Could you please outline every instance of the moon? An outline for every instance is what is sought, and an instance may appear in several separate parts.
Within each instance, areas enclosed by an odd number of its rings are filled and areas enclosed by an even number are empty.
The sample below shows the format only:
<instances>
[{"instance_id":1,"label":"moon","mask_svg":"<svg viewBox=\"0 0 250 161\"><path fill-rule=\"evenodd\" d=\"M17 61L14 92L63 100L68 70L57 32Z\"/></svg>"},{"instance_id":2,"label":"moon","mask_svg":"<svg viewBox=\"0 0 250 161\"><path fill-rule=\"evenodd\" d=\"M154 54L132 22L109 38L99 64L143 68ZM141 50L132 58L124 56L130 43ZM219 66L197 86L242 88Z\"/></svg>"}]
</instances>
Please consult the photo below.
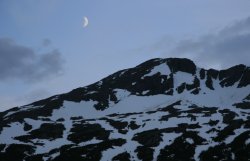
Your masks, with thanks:
<instances>
[{"instance_id":1,"label":"moon","mask_svg":"<svg viewBox=\"0 0 250 161\"><path fill-rule=\"evenodd\" d=\"M83 17L83 26L82 24L83 28L87 27L89 22L87 17Z\"/></svg>"}]
</instances>

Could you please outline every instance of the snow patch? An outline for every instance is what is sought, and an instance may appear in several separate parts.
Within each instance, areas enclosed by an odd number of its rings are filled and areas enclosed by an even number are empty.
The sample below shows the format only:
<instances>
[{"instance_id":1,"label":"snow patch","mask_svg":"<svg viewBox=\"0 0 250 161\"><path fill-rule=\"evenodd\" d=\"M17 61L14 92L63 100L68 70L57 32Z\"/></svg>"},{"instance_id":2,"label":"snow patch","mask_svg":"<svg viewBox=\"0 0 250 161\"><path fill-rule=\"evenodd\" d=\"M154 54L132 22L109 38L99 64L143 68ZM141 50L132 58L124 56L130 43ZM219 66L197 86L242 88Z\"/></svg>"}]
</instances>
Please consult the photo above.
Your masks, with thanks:
<instances>
[{"instance_id":1,"label":"snow patch","mask_svg":"<svg viewBox=\"0 0 250 161\"><path fill-rule=\"evenodd\" d=\"M169 75L171 72L169 68L166 63L163 63L159 65L154 67L151 71L151 72L145 75L144 76L144 77L148 76L152 76L159 72L161 75Z\"/></svg>"},{"instance_id":2,"label":"snow patch","mask_svg":"<svg viewBox=\"0 0 250 161\"><path fill-rule=\"evenodd\" d=\"M175 88L179 87L182 83L191 84L193 84L194 79L193 75L189 74L190 73L182 72L179 71L177 72L173 75L174 82L174 86Z\"/></svg>"},{"instance_id":3,"label":"snow patch","mask_svg":"<svg viewBox=\"0 0 250 161\"><path fill-rule=\"evenodd\" d=\"M192 138L186 138L186 142L188 142L190 144L194 144L194 142Z\"/></svg>"},{"instance_id":4,"label":"snow patch","mask_svg":"<svg viewBox=\"0 0 250 161\"><path fill-rule=\"evenodd\" d=\"M250 143L250 138L245 141L245 145L249 145Z\"/></svg>"},{"instance_id":5,"label":"snow patch","mask_svg":"<svg viewBox=\"0 0 250 161\"><path fill-rule=\"evenodd\" d=\"M23 130L23 124L22 124L18 122L15 122L8 125L11 127L4 127L0 136L0 143L7 144L23 144L23 143L19 141L14 139L14 138L18 136L27 135L27 132Z\"/></svg>"},{"instance_id":6,"label":"snow patch","mask_svg":"<svg viewBox=\"0 0 250 161\"><path fill-rule=\"evenodd\" d=\"M150 91L148 90L144 91L141 93L144 95L148 93Z\"/></svg>"}]
</instances>

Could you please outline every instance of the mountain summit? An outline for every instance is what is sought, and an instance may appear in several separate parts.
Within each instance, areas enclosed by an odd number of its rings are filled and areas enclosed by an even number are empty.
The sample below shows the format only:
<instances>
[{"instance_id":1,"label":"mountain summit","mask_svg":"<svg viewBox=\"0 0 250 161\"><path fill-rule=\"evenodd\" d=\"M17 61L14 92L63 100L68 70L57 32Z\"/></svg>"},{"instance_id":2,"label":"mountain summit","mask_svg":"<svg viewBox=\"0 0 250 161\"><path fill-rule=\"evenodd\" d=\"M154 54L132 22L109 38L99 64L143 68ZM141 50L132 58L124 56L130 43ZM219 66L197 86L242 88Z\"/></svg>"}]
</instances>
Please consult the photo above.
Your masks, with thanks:
<instances>
[{"instance_id":1,"label":"mountain summit","mask_svg":"<svg viewBox=\"0 0 250 161\"><path fill-rule=\"evenodd\" d=\"M243 161L250 159L250 67L243 65L237 65L224 70L205 69L197 67L190 59L169 58L167 59L152 59L132 68L119 71L95 83L85 87L81 87L64 94L58 95L23 106L13 108L4 112L0 113L0 161L88 161L93 160L112 161L148 161L155 160L164 161L168 160L179 161L200 161L238 160Z\"/></svg>"}]
</instances>

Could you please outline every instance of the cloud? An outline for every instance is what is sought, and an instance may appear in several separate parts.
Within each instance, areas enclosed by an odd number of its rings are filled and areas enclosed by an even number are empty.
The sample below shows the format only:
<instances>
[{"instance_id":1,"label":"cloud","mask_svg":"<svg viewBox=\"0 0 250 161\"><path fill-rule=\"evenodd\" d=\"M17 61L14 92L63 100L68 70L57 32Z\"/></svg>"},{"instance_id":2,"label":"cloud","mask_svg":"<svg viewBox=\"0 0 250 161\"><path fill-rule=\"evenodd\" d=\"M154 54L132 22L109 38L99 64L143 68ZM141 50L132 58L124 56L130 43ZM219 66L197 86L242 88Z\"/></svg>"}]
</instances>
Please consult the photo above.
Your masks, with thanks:
<instances>
[{"instance_id":1,"label":"cloud","mask_svg":"<svg viewBox=\"0 0 250 161\"><path fill-rule=\"evenodd\" d=\"M217 65L217 68L223 68L242 63L249 65L250 55L250 17L245 19L223 29L217 33L203 36L196 40L183 40L177 43L176 47L171 51L174 54L179 54L188 56L196 60L198 62L199 60L201 64L208 64L206 65L212 64L212 66Z\"/></svg>"},{"instance_id":2,"label":"cloud","mask_svg":"<svg viewBox=\"0 0 250 161\"><path fill-rule=\"evenodd\" d=\"M224 28L217 32L201 36L196 39L184 39L170 44L169 41L160 41L153 45L154 51L162 52L161 56L168 57L186 57L191 59L195 61L199 66L209 68L218 68L216 69L226 68L238 64L243 64L250 65L250 17L233 23ZM162 47L162 44L165 44L165 47Z\"/></svg>"},{"instance_id":3,"label":"cloud","mask_svg":"<svg viewBox=\"0 0 250 161\"><path fill-rule=\"evenodd\" d=\"M45 47L49 46L50 44L51 46L51 41L50 40L46 38L46 39L43 40L42 45Z\"/></svg>"},{"instance_id":4,"label":"cloud","mask_svg":"<svg viewBox=\"0 0 250 161\"><path fill-rule=\"evenodd\" d=\"M62 58L61 54L57 49L53 50L46 53L40 54L36 53L33 49L28 47L16 44L13 40L5 38L0 38L0 72L1 78L0 76L0 81L10 80L11 79L15 79L32 82L51 77L62 73L63 69L63 64L64 60Z\"/></svg>"}]
</instances>

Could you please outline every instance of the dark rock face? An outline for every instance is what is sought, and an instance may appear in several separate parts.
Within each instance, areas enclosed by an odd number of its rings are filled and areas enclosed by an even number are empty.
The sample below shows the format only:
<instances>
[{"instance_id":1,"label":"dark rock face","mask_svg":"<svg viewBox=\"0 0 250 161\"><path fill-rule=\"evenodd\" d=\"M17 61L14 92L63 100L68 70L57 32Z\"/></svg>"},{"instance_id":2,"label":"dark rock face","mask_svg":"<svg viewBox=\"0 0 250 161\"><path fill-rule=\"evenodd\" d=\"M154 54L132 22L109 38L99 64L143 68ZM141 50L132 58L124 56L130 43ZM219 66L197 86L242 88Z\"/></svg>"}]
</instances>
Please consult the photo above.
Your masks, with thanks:
<instances>
[{"instance_id":1,"label":"dark rock face","mask_svg":"<svg viewBox=\"0 0 250 161\"><path fill-rule=\"evenodd\" d=\"M24 122L24 118L28 118L37 120L39 116L40 117L47 117L52 115L53 110L57 109L61 107L63 103L63 100L61 99L60 98L55 100L53 98L55 97L50 97L50 98L38 101L28 105L27 106L33 105L31 106L39 106L43 108L39 108L23 110L19 108L15 108L14 111L17 111L13 114L4 119L3 118L4 115L6 115L6 112L0 113L0 122L0 133L3 127L8 127L7 125L12 122ZM9 110L9 112L13 112L13 110Z\"/></svg>"},{"instance_id":2,"label":"dark rock face","mask_svg":"<svg viewBox=\"0 0 250 161\"><path fill-rule=\"evenodd\" d=\"M112 160L113 161L130 161L130 154L126 152L122 153L121 153L115 156Z\"/></svg>"},{"instance_id":3,"label":"dark rock face","mask_svg":"<svg viewBox=\"0 0 250 161\"><path fill-rule=\"evenodd\" d=\"M154 147L159 145L159 144L162 140L162 135L160 130L158 129L152 129L154 130L144 131L135 135L133 139L133 140L137 141L141 144L147 147Z\"/></svg>"},{"instance_id":4,"label":"dark rock face","mask_svg":"<svg viewBox=\"0 0 250 161\"><path fill-rule=\"evenodd\" d=\"M212 147L211 147L206 151L202 152L200 157L202 161L203 160L209 160L213 161L222 160L249 160L250 156L250 147L249 143L247 146L245 143L246 139L249 139L250 133L250 131L240 134L237 138L236 136L235 140L230 144L228 144L222 143L216 146Z\"/></svg>"},{"instance_id":5,"label":"dark rock face","mask_svg":"<svg viewBox=\"0 0 250 161\"><path fill-rule=\"evenodd\" d=\"M3 161L14 161L12 160L19 161L23 161L23 159L29 155L30 155L35 152L34 151L35 147L27 145L19 144L12 144L6 148L5 152L1 152L0 155L0 160Z\"/></svg>"},{"instance_id":6,"label":"dark rock face","mask_svg":"<svg viewBox=\"0 0 250 161\"><path fill-rule=\"evenodd\" d=\"M27 131L31 130L32 129L32 125L29 125L29 124L25 122L24 125L24 130Z\"/></svg>"},{"instance_id":7,"label":"dark rock face","mask_svg":"<svg viewBox=\"0 0 250 161\"><path fill-rule=\"evenodd\" d=\"M136 130L136 129L140 128L140 125L136 124L136 122L135 121L131 121L128 127L132 130Z\"/></svg>"},{"instance_id":8,"label":"dark rock face","mask_svg":"<svg viewBox=\"0 0 250 161\"><path fill-rule=\"evenodd\" d=\"M41 125L39 129L36 129L29 132L29 135L20 136L15 138L15 139L20 140L24 142L29 142L29 140L34 139L46 139L51 140L51 141L56 139L57 138L62 138L63 132L65 129L64 125L62 124L55 124L45 123Z\"/></svg>"},{"instance_id":9,"label":"dark rock face","mask_svg":"<svg viewBox=\"0 0 250 161\"><path fill-rule=\"evenodd\" d=\"M207 72L203 69L201 69L199 75L200 73L200 78L201 80L205 79L205 72Z\"/></svg>"},{"instance_id":10,"label":"dark rock face","mask_svg":"<svg viewBox=\"0 0 250 161\"><path fill-rule=\"evenodd\" d=\"M196 65L193 63L194 62L188 59L170 58L169 58L168 60L167 58L167 63L169 67L173 73L180 71L189 73L194 74L195 74L196 70Z\"/></svg>"},{"instance_id":11,"label":"dark rock face","mask_svg":"<svg viewBox=\"0 0 250 161\"><path fill-rule=\"evenodd\" d=\"M191 93L196 95L197 94L199 93L200 89L200 82L198 78L196 77L195 76L193 83L194 84L189 84L183 83L176 89L179 94L181 93L186 89L188 91L192 91Z\"/></svg>"},{"instance_id":12,"label":"dark rock face","mask_svg":"<svg viewBox=\"0 0 250 161\"><path fill-rule=\"evenodd\" d=\"M22 107L16 107L0 113L0 161L67 161L71 160L78 161L101 160L124 161L132 161L171 160L175 161L198 160L204 161L223 160L240 160L244 161L250 159L250 68L244 65L238 65L224 70L206 69L198 68L190 59L170 58L168 59L152 59L132 68L119 71L99 81L88 86L75 89L67 93L50 97Z\"/></svg>"},{"instance_id":13,"label":"dark rock face","mask_svg":"<svg viewBox=\"0 0 250 161\"><path fill-rule=\"evenodd\" d=\"M69 140L75 143L78 143L90 140L92 140L94 137L100 140L105 140L109 138L110 133L111 132L107 131L98 124L74 124L72 129L71 130L72 133L68 136L68 140Z\"/></svg>"},{"instance_id":14,"label":"dark rock face","mask_svg":"<svg viewBox=\"0 0 250 161\"><path fill-rule=\"evenodd\" d=\"M235 104L236 108L246 109L250 109L250 102L246 102L244 101L241 103L237 103Z\"/></svg>"},{"instance_id":15,"label":"dark rock face","mask_svg":"<svg viewBox=\"0 0 250 161\"><path fill-rule=\"evenodd\" d=\"M223 86L221 87L227 86L225 87L231 86L236 82L240 80L244 71L246 68L246 66L242 65L238 65L236 66L235 66L226 70L221 70L219 74L219 78L221 81L221 83L219 83Z\"/></svg>"},{"instance_id":16,"label":"dark rock face","mask_svg":"<svg viewBox=\"0 0 250 161\"><path fill-rule=\"evenodd\" d=\"M166 146L165 148L160 151L160 155L158 156L158 160L180 160L188 160L193 161L194 159L195 149L195 145L199 145L203 143L204 141L204 139L203 139L197 135L197 133L192 132L188 132L183 135L175 139L175 140L170 146ZM194 141L194 143L190 143L186 141L187 138L195 140Z\"/></svg>"},{"instance_id":17,"label":"dark rock face","mask_svg":"<svg viewBox=\"0 0 250 161\"><path fill-rule=\"evenodd\" d=\"M240 88L241 87L245 87L250 84L250 69L248 66L243 73L243 75L238 86Z\"/></svg>"},{"instance_id":18,"label":"dark rock face","mask_svg":"<svg viewBox=\"0 0 250 161\"><path fill-rule=\"evenodd\" d=\"M126 135L127 131L128 122L116 121L115 121L111 119L104 118L105 121L106 119L106 123L107 122L113 127L118 130L119 133L125 133Z\"/></svg>"},{"instance_id":19,"label":"dark rock face","mask_svg":"<svg viewBox=\"0 0 250 161\"><path fill-rule=\"evenodd\" d=\"M149 161L153 160L153 154L154 150L151 148L144 146L138 146L136 150L138 158L143 161Z\"/></svg>"},{"instance_id":20,"label":"dark rock face","mask_svg":"<svg viewBox=\"0 0 250 161\"><path fill-rule=\"evenodd\" d=\"M78 147L72 147L74 146L66 147L62 147L60 150L60 155L56 157L53 161L63 161L74 160L79 161L96 160L100 160L102 156L102 151L106 150L114 146L122 146L125 142L125 140L121 139L116 139L114 140L110 140L104 141L100 143L96 144L91 144L86 146Z\"/></svg>"},{"instance_id":21,"label":"dark rock face","mask_svg":"<svg viewBox=\"0 0 250 161\"><path fill-rule=\"evenodd\" d=\"M214 79L218 79L217 78L220 72L218 71L213 69L209 69L207 72L207 77L210 77Z\"/></svg>"}]
</instances>

